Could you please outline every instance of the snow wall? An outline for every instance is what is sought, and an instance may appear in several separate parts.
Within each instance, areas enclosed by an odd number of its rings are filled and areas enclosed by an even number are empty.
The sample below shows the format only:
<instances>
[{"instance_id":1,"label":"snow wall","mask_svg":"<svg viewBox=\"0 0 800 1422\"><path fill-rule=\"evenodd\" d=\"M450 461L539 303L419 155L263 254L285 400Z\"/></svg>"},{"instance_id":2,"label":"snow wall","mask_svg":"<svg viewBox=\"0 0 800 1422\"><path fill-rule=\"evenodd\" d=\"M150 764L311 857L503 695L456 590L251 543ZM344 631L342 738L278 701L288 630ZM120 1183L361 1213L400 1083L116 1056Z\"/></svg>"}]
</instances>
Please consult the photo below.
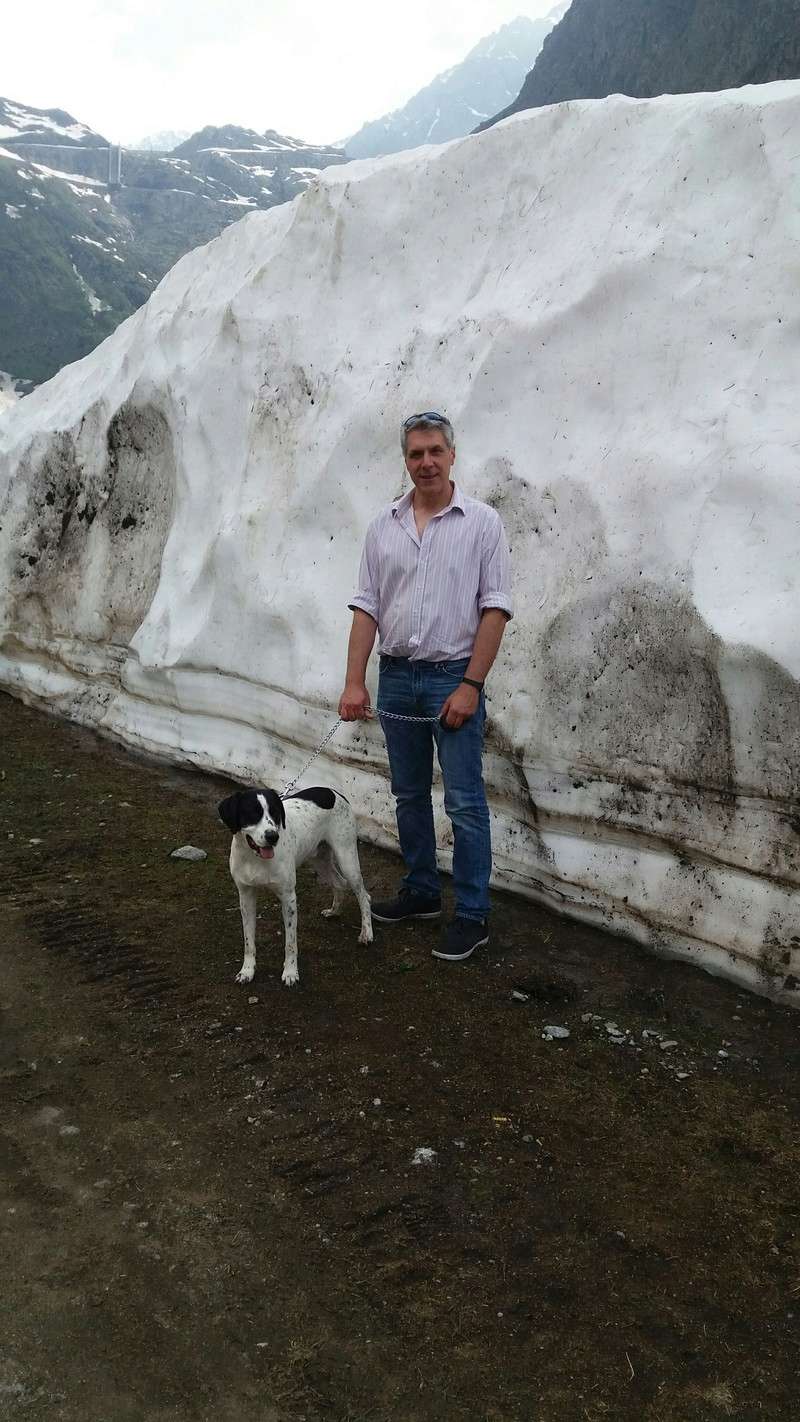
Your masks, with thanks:
<instances>
[{"instance_id":1,"label":"snow wall","mask_svg":"<svg viewBox=\"0 0 800 1422\"><path fill-rule=\"evenodd\" d=\"M513 549L517 610L491 678L486 774L494 821L495 881L785 1001L800 1005L800 353L797 295L800 272L800 82L718 94L570 103L517 116L476 138L327 170L298 201L248 217L178 263L143 307L91 355L36 391L0 421L2 684L17 695L146 750L282 788L336 720L359 551L368 520L404 487L397 426L410 410L445 408L457 428L459 482L502 513ZM395 824L379 727L342 727L310 774L351 797L365 838L393 845ZM439 815L443 867L449 863L447 822Z\"/></svg>"}]
</instances>

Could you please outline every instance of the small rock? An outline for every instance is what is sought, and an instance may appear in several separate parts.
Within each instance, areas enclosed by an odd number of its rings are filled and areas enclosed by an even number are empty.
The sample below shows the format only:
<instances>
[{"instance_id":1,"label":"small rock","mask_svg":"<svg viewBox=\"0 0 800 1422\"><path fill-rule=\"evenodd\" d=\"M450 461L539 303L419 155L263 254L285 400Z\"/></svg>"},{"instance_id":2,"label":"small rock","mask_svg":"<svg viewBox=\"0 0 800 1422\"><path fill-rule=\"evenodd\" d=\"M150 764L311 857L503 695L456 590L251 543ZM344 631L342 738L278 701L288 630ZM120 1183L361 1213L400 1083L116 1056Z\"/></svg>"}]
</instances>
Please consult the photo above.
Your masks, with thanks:
<instances>
[{"instance_id":1,"label":"small rock","mask_svg":"<svg viewBox=\"0 0 800 1422\"><path fill-rule=\"evenodd\" d=\"M530 1000L530 995L517 990L513 990L511 995L513 1000L515 1001L524 1003Z\"/></svg>"},{"instance_id":2,"label":"small rock","mask_svg":"<svg viewBox=\"0 0 800 1422\"><path fill-rule=\"evenodd\" d=\"M570 1035L570 1031L566 1027L555 1025L545 1026L541 1034L543 1040L549 1041L567 1039Z\"/></svg>"},{"instance_id":3,"label":"small rock","mask_svg":"<svg viewBox=\"0 0 800 1422\"><path fill-rule=\"evenodd\" d=\"M677 1040L669 1039L663 1039L660 1043L660 1050L666 1050L679 1046Z\"/></svg>"},{"instance_id":4,"label":"small rock","mask_svg":"<svg viewBox=\"0 0 800 1422\"><path fill-rule=\"evenodd\" d=\"M35 1118L36 1122L45 1126L52 1126L63 1114L62 1109L49 1106L45 1106L40 1109Z\"/></svg>"},{"instance_id":5,"label":"small rock","mask_svg":"<svg viewBox=\"0 0 800 1422\"><path fill-rule=\"evenodd\" d=\"M207 855L206 851L191 845L185 845L173 850L170 854L170 858L194 862L198 862L206 859Z\"/></svg>"},{"instance_id":6,"label":"small rock","mask_svg":"<svg viewBox=\"0 0 800 1422\"><path fill-rule=\"evenodd\" d=\"M416 1166L423 1165L432 1165L435 1161L438 1152L426 1146L422 1146L415 1149L411 1164Z\"/></svg>"}]
</instances>

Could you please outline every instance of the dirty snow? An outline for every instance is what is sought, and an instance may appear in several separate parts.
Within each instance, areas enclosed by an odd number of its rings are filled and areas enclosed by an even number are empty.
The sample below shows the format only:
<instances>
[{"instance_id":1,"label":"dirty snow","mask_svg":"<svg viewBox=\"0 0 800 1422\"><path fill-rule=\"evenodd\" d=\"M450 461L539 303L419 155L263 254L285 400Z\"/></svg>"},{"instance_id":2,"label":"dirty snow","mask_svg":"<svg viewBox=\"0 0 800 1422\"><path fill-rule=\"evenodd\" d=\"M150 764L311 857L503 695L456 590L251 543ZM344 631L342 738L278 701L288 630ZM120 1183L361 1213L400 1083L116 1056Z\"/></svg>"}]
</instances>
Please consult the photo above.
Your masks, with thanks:
<instances>
[{"instance_id":1,"label":"dirty snow","mask_svg":"<svg viewBox=\"0 0 800 1422\"><path fill-rule=\"evenodd\" d=\"M14 377L8 372L0 371L0 416L6 415L17 403L21 397L17 387L17 383Z\"/></svg>"}]
</instances>

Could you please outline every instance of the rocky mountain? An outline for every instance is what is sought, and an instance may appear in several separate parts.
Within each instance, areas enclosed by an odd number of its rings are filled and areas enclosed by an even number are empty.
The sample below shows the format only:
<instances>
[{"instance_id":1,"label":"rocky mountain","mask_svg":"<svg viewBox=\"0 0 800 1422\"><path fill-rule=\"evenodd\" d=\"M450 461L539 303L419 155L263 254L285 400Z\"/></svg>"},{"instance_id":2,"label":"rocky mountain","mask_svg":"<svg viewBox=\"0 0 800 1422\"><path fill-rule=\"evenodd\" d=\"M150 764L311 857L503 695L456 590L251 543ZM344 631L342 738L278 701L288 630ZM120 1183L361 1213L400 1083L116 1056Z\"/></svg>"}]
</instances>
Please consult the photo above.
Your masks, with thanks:
<instances>
[{"instance_id":1,"label":"rocky mountain","mask_svg":"<svg viewBox=\"0 0 800 1422\"><path fill-rule=\"evenodd\" d=\"M516 100L492 118L491 124L517 111L578 98L600 98L616 92L635 97L649 97L664 93L713 91L800 76L800 0L573 0L569 10L545 40L541 51Z\"/></svg>"},{"instance_id":2,"label":"rocky mountain","mask_svg":"<svg viewBox=\"0 0 800 1422\"><path fill-rule=\"evenodd\" d=\"M328 146L314 146L268 129L264 134L230 125L220 128L208 127L191 136L170 154L170 162L183 164L198 180L225 185L238 195L239 200L252 206L267 207L290 200L307 187L321 169L346 160L343 150Z\"/></svg>"},{"instance_id":3,"label":"rocky mountain","mask_svg":"<svg viewBox=\"0 0 800 1422\"><path fill-rule=\"evenodd\" d=\"M272 131L262 134L241 128L203 129L169 154L115 148L103 137L61 110L41 110L0 98L0 376L5 376L4 388L25 391L92 349L144 302L163 275L185 252L214 238L246 212L286 202L305 189L323 166L346 161L342 150L310 146Z\"/></svg>"},{"instance_id":4,"label":"rocky mountain","mask_svg":"<svg viewBox=\"0 0 800 1422\"><path fill-rule=\"evenodd\" d=\"M188 130L162 130L142 138L132 146L137 150L152 151L168 153L191 136Z\"/></svg>"},{"instance_id":5,"label":"rocky mountain","mask_svg":"<svg viewBox=\"0 0 800 1422\"><path fill-rule=\"evenodd\" d=\"M25 390L50 376L62 365L90 351L147 298L155 283L130 250L132 233L122 214L112 204L108 184L109 142L60 110L41 111L2 100L0 106L0 372L6 373L4 388Z\"/></svg>"},{"instance_id":6,"label":"rocky mountain","mask_svg":"<svg viewBox=\"0 0 800 1422\"><path fill-rule=\"evenodd\" d=\"M544 19L517 18L483 40L457 65L440 74L400 109L365 125L344 144L347 156L353 158L371 157L461 137L472 131L480 121L491 116L516 96L546 37L566 6L562 3Z\"/></svg>"}]
</instances>

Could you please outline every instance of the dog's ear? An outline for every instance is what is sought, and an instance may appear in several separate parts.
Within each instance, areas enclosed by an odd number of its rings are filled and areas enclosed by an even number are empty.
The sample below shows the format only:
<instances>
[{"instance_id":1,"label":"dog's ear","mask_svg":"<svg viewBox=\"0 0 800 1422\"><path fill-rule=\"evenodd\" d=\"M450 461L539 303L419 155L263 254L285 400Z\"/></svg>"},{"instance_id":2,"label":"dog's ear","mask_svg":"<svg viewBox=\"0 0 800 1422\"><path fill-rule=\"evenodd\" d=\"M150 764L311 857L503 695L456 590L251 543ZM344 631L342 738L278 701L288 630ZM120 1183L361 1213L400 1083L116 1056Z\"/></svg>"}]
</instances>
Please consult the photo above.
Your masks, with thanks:
<instances>
[{"instance_id":1,"label":"dog's ear","mask_svg":"<svg viewBox=\"0 0 800 1422\"><path fill-rule=\"evenodd\" d=\"M218 813L222 821L232 834L236 834L241 827L240 814L240 808L241 792L237 791L223 800L218 806Z\"/></svg>"},{"instance_id":2,"label":"dog's ear","mask_svg":"<svg viewBox=\"0 0 800 1422\"><path fill-rule=\"evenodd\" d=\"M281 797L272 789L265 789L262 792L266 800L268 809L273 822L285 828L286 822L284 806Z\"/></svg>"}]
</instances>

